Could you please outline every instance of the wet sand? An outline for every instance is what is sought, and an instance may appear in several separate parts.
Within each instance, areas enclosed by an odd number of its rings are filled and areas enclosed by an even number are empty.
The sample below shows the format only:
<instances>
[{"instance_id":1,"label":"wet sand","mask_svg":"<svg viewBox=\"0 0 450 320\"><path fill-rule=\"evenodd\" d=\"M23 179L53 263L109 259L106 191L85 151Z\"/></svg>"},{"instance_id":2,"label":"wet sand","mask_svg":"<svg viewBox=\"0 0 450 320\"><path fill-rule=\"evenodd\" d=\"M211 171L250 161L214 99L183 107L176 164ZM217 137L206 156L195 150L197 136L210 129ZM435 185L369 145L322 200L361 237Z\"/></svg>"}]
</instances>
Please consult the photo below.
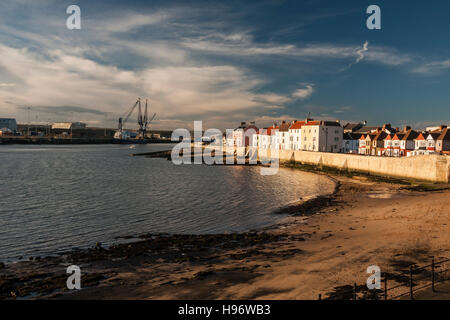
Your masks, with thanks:
<instances>
[{"instance_id":1,"label":"wet sand","mask_svg":"<svg viewBox=\"0 0 450 320\"><path fill-rule=\"evenodd\" d=\"M335 194L315 200L313 204L289 208L292 215L283 224L261 231L240 234L197 236L146 235L142 241L104 249L100 246L87 250L70 252L63 256L13 264L0 269L0 299L11 298L100 299L316 299L320 293L323 298L348 299L352 297L345 291L356 283L360 289L359 297L369 297L364 289L367 277L366 267L376 264L393 279L391 285L406 281L402 276L412 262L421 265L430 263L430 257L450 257L450 190L427 192L404 190L401 185L335 176L340 185ZM65 268L73 263L82 268L82 290L69 292L65 289Z\"/></svg>"}]
</instances>

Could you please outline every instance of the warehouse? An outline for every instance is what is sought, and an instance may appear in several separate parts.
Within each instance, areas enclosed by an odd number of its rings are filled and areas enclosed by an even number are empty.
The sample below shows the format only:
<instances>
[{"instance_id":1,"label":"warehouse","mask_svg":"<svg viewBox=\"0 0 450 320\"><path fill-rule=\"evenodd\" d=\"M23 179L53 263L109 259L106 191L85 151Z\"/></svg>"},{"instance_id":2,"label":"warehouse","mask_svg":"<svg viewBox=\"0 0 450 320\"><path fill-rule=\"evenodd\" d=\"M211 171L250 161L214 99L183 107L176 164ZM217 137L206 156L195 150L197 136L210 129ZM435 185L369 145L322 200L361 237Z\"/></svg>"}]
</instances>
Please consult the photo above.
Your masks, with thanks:
<instances>
[{"instance_id":1,"label":"warehouse","mask_svg":"<svg viewBox=\"0 0 450 320\"><path fill-rule=\"evenodd\" d=\"M17 130L17 124L15 119L11 118L0 118L0 131L5 132L10 132L15 133Z\"/></svg>"},{"instance_id":2,"label":"warehouse","mask_svg":"<svg viewBox=\"0 0 450 320\"><path fill-rule=\"evenodd\" d=\"M86 124L79 122L56 122L58 123L53 123L51 129L54 130L77 130L84 129L86 128Z\"/></svg>"}]
</instances>

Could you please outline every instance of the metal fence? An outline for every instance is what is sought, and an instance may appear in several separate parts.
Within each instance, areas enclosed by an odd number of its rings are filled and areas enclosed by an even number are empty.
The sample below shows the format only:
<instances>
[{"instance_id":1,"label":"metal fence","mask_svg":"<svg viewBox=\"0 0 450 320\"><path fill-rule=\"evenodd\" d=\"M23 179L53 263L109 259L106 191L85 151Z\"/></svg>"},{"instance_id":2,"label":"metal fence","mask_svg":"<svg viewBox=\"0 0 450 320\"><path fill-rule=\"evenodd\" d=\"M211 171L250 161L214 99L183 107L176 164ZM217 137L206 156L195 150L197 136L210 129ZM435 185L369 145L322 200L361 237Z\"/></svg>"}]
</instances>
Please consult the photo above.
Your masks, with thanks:
<instances>
[{"instance_id":1,"label":"metal fence","mask_svg":"<svg viewBox=\"0 0 450 320\"><path fill-rule=\"evenodd\" d=\"M414 299L414 293L427 288L431 288L432 292L436 292L436 285L444 282L450 279L450 259L444 259L436 262L433 256L431 264L423 266L409 265L409 272L405 272L398 274L389 274L385 272L381 274L383 284L381 289L377 289L369 290L365 284L359 286L355 283L351 289L341 291L339 296L343 299L350 299L354 300L363 299L391 300L405 298ZM319 300L322 300L322 295L319 293ZM333 296L331 296L325 299L333 299Z\"/></svg>"}]
</instances>

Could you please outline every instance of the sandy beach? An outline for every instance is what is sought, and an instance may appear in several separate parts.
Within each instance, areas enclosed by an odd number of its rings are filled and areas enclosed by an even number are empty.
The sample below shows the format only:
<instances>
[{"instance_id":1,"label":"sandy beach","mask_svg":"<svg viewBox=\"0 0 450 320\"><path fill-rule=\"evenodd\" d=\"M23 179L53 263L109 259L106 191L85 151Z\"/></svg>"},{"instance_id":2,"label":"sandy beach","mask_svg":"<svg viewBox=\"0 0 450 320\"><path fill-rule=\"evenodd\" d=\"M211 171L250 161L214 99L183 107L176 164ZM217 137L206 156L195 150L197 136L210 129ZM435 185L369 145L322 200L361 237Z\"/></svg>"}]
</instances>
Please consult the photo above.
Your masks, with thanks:
<instances>
[{"instance_id":1,"label":"sandy beach","mask_svg":"<svg viewBox=\"0 0 450 320\"><path fill-rule=\"evenodd\" d=\"M292 209L296 214L287 218L283 224L262 231L239 234L208 236L189 236L147 235L141 241L105 249L99 246L86 251L74 251L61 256L11 264L0 269L0 298L35 297L62 299L317 299L320 293L323 299L351 299L349 292L355 282L359 289L358 298L370 297L365 287L367 277L366 268L371 265L376 265L392 279L391 285L405 282L403 275L412 263L419 265L429 264L433 255L437 259L450 257L450 189L430 192L408 190L402 185L383 182L374 182L364 177L331 176L338 183L334 194L317 200L311 205ZM65 266L76 264L82 268L82 290L69 293L65 287L66 275ZM389 293L393 295L409 290L404 287Z\"/></svg>"}]
</instances>

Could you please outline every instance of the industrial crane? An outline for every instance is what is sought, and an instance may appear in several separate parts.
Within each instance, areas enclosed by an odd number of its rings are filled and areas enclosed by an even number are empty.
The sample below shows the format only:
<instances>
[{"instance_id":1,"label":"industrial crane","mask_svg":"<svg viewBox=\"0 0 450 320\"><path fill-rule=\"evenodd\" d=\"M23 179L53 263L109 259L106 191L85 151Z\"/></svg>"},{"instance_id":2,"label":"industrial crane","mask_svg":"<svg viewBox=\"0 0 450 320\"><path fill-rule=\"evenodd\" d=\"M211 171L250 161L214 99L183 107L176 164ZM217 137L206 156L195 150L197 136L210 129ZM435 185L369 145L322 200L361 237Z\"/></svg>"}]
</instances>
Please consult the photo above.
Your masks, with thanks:
<instances>
[{"instance_id":1,"label":"industrial crane","mask_svg":"<svg viewBox=\"0 0 450 320\"><path fill-rule=\"evenodd\" d=\"M152 121L155 117L157 113L154 114L150 120L148 120L148 100L146 99L145 107L145 111L142 115L140 100L139 101L139 108L138 123L140 127L139 128L139 139L145 139L147 134L147 128Z\"/></svg>"},{"instance_id":2,"label":"industrial crane","mask_svg":"<svg viewBox=\"0 0 450 320\"><path fill-rule=\"evenodd\" d=\"M139 135L138 139L145 139L147 131L149 125L155 117L156 112L150 120L148 120L148 102L146 99L145 110L144 114L142 113L141 100L139 97L135 103L123 116L119 118L118 131L117 130L113 138L122 140L123 139L127 139L131 136L123 130L124 126L134 111L138 106L138 113Z\"/></svg>"}]
</instances>

